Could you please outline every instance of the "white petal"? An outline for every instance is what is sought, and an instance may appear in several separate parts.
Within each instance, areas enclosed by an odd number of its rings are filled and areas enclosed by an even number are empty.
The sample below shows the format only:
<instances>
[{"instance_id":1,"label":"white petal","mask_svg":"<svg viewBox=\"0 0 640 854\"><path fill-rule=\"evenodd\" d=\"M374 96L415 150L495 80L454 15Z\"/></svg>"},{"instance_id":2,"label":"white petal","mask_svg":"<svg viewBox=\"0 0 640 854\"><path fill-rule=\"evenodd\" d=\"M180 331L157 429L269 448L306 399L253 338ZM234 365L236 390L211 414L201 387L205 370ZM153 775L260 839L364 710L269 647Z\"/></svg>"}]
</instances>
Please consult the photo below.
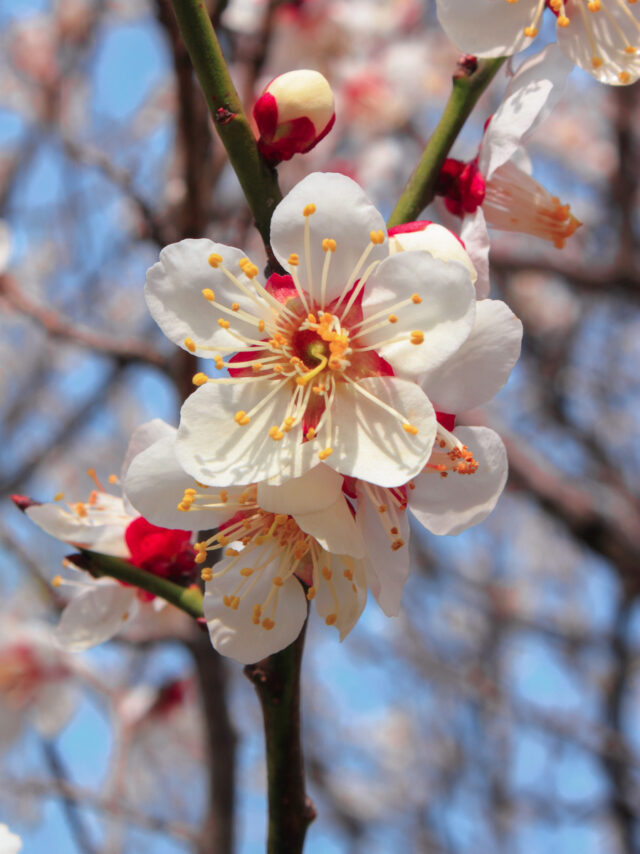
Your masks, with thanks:
<instances>
[{"instance_id":1,"label":"white petal","mask_svg":"<svg viewBox=\"0 0 640 854\"><path fill-rule=\"evenodd\" d=\"M409 495L409 509L422 525L434 534L443 535L454 535L483 521L494 508L504 488L508 471L506 452L500 437L492 429L481 427L457 427L453 434L471 450L479 466L475 474L465 475L450 472L445 479L437 473L426 472L414 480L415 488Z\"/></svg>"},{"instance_id":2,"label":"white petal","mask_svg":"<svg viewBox=\"0 0 640 854\"><path fill-rule=\"evenodd\" d=\"M130 465L123 487L131 502L141 515L153 524L163 527L182 530L201 530L217 527L233 515L236 509L233 505L233 500L222 508L196 509L204 499L197 500L188 512L178 510L177 505L182 501L186 488L196 488L199 493L206 494L206 490L197 486L193 478L182 469L177 460L175 453L175 440L176 430L174 434L157 442L136 457Z\"/></svg>"},{"instance_id":3,"label":"white petal","mask_svg":"<svg viewBox=\"0 0 640 854\"><path fill-rule=\"evenodd\" d=\"M177 432L176 428L168 424L161 419L157 418L143 424L134 431L129 442L122 467L121 479L124 480L127 471L133 459L156 442L167 437L171 437L175 438Z\"/></svg>"},{"instance_id":4,"label":"white petal","mask_svg":"<svg viewBox=\"0 0 640 854\"><path fill-rule=\"evenodd\" d=\"M366 546L365 568L368 586L386 616L396 616L399 612L403 587L409 574L409 526L406 512L398 511L398 537L404 541L404 545L394 551L391 547L392 540L385 531L378 508L372 501L367 491L358 484L358 501L357 522ZM389 508L393 503L390 498L384 502Z\"/></svg>"},{"instance_id":5,"label":"white petal","mask_svg":"<svg viewBox=\"0 0 640 854\"><path fill-rule=\"evenodd\" d=\"M456 260L468 269L472 282L475 283L477 278L477 272L461 240L450 230L436 223L430 222L422 229L414 231L401 232L389 237L389 245L390 255L403 251L425 250L436 258L446 262Z\"/></svg>"},{"instance_id":6,"label":"white petal","mask_svg":"<svg viewBox=\"0 0 640 854\"><path fill-rule=\"evenodd\" d=\"M210 359L213 353L201 347L218 347L227 352L242 350L242 343L218 324L220 318L231 323L232 330L245 337L255 338L259 319L268 320L273 316L271 310L261 296L253 299L231 282L220 267L212 268L208 261L210 254L216 253L222 256L224 265L249 292L254 293L254 284L240 270L238 263L245 255L241 250L204 239L188 239L165 247L160 254L160 260L147 271L145 296L150 313L168 338L185 350L185 338L191 338L196 345L195 354ZM216 306L223 305L230 309L233 303L238 303L240 311L247 311L256 321L246 321L237 316L220 312ZM202 294L203 289L211 289L216 299L211 303Z\"/></svg>"},{"instance_id":7,"label":"white petal","mask_svg":"<svg viewBox=\"0 0 640 854\"><path fill-rule=\"evenodd\" d=\"M437 0L437 10L438 20L448 36L460 50L479 56L488 57L495 57L514 54L530 44L532 40L524 35L524 29L532 23L538 0L519 0L519 2L507 4L504 0Z\"/></svg>"},{"instance_id":8,"label":"white petal","mask_svg":"<svg viewBox=\"0 0 640 854\"><path fill-rule=\"evenodd\" d=\"M626 2L620 4L604 0L602 11L594 13L586 12L584 17L577 8L572 8L570 14L570 24L566 27L556 27L556 37L559 46L577 65L592 75L601 82L612 85L635 82L640 76L640 53L627 54L624 49L626 45L620 31L626 34L626 38L631 45L638 46L638 24L640 24L640 10L637 5ZM594 54L590 38L594 40L598 57L604 61L599 67L594 68L593 61ZM585 16L590 26L591 38L585 26ZM630 76L621 80L618 75L622 73ZM631 21L629 16L635 18L635 24ZM604 10L606 4L606 15Z\"/></svg>"},{"instance_id":9,"label":"white petal","mask_svg":"<svg viewBox=\"0 0 640 854\"><path fill-rule=\"evenodd\" d=\"M181 419L176 445L176 455L181 466L198 481L223 487L246 484L272 479L276 482L299 476L318 463L317 453L310 443L301 444L301 428L294 428L279 441L274 441L269 435L269 428L282 422L291 397L290 385L285 382L275 396L243 427L234 422L234 414L241 409L248 412L274 388L272 380L245 384L239 383L225 384L209 383L201 387L188 398L181 409Z\"/></svg>"},{"instance_id":10,"label":"white petal","mask_svg":"<svg viewBox=\"0 0 640 854\"><path fill-rule=\"evenodd\" d=\"M400 413L407 423L418 428L416 436L405 432L400 419L356 390L351 384L338 384L332 413L334 428L332 440L333 452L325 462L342 473L384 486L397 486L405 483L420 471L430 455L436 431L435 414L429 400L417 384L394 377L372 377L355 384L365 392Z\"/></svg>"},{"instance_id":11,"label":"white petal","mask_svg":"<svg viewBox=\"0 0 640 854\"><path fill-rule=\"evenodd\" d=\"M79 548L84 548L119 557L125 557L129 554L124 538L126 528L133 518L124 516L119 520L104 518L93 519L87 508L87 516L81 517L59 504L48 503L31 507L26 510L27 516L46 532L57 539ZM119 500L121 508L123 503Z\"/></svg>"},{"instance_id":12,"label":"white petal","mask_svg":"<svg viewBox=\"0 0 640 854\"><path fill-rule=\"evenodd\" d=\"M329 615L336 614L337 620L331 624L338 630L341 642L355 625L366 604L367 588L361 561L354 561L325 552L320 555L321 567L327 567L332 573L331 584L323 579L320 583L313 601L319 616L326 620ZM345 577L345 571L352 574L352 578Z\"/></svg>"},{"instance_id":13,"label":"white petal","mask_svg":"<svg viewBox=\"0 0 640 854\"><path fill-rule=\"evenodd\" d=\"M19 836L11 832L6 824L0 824L0 850L1 854L18 854L22 849L22 841Z\"/></svg>"},{"instance_id":14,"label":"white petal","mask_svg":"<svg viewBox=\"0 0 640 854\"><path fill-rule=\"evenodd\" d=\"M46 737L51 737L58 733L70 720L74 713L76 706L77 698L76 694L69 685L63 685L59 681L47 683L39 689L36 701L31 711L33 723L40 734Z\"/></svg>"},{"instance_id":15,"label":"white petal","mask_svg":"<svg viewBox=\"0 0 640 854\"><path fill-rule=\"evenodd\" d=\"M365 546L345 497L341 497L330 506L315 512L308 512L303 514L295 513L294 518L301 529L307 533L312 535L323 548L334 554L342 554L361 559L365 553Z\"/></svg>"},{"instance_id":16,"label":"white petal","mask_svg":"<svg viewBox=\"0 0 640 854\"><path fill-rule=\"evenodd\" d=\"M475 309L475 291L467 268L455 261L444 262L423 251L412 251L393 255L377 268L366 286L362 306L365 324L368 318L384 312L380 320L386 324L381 328L371 332L366 331L357 340L358 345L376 345L377 352L392 365L397 376L415 377L443 362L457 350L469 334L473 324ZM424 340L418 345L411 344L411 332L421 332ZM415 304L410 298L417 293L422 302ZM386 320L387 312L398 319L393 323ZM409 304L402 308L395 308L404 299Z\"/></svg>"},{"instance_id":17,"label":"white petal","mask_svg":"<svg viewBox=\"0 0 640 854\"><path fill-rule=\"evenodd\" d=\"M289 269L288 259L293 252L299 256L299 265L296 269L302 286L308 293L310 289L305 254L305 218L302 212L307 205L314 204L317 210L309 217L310 243L310 257L314 299L319 300L321 279L325 256L322 246L323 238L336 239L337 247L331 258L327 283L325 304L340 295L362 253L369 244L371 231L383 231L386 240L381 244L373 246L365 264L387 257L386 230L384 219L371 203L359 185L344 175L333 173L312 173L297 184L275 209L271 223L271 241L275 255L285 268Z\"/></svg>"},{"instance_id":18,"label":"white petal","mask_svg":"<svg viewBox=\"0 0 640 854\"><path fill-rule=\"evenodd\" d=\"M487 297L490 291L489 268L489 261L490 241L485 218L482 208L478 207L474 213L465 215L462 222L461 237L477 272L477 279L475 283L477 300L481 300Z\"/></svg>"},{"instance_id":19,"label":"white petal","mask_svg":"<svg viewBox=\"0 0 640 854\"><path fill-rule=\"evenodd\" d=\"M257 495L257 504L267 512L291 515L297 515L321 510L333 504L337 498L342 496L342 490L343 478L328 466L320 464L310 471L300 477L293 478L280 485L272 485L264 482L258 484Z\"/></svg>"},{"instance_id":20,"label":"white petal","mask_svg":"<svg viewBox=\"0 0 640 854\"><path fill-rule=\"evenodd\" d=\"M497 168L507 162L519 147L523 137L540 123L561 97L566 79L572 68L571 62L556 45L548 45L545 49L522 64L508 85L504 98L489 123L481 142L478 167L485 180L489 180Z\"/></svg>"},{"instance_id":21,"label":"white petal","mask_svg":"<svg viewBox=\"0 0 640 854\"><path fill-rule=\"evenodd\" d=\"M81 652L110 639L121 630L137 610L136 593L134 589L109 580L105 580L96 583L83 590L68 603L52 636L55 642L61 647L70 652Z\"/></svg>"},{"instance_id":22,"label":"white petal","mask_svg":"<svg viewBox=\"0 0 640 854\"><path fill-rule=\"evenodd\" d=\"M264 602L272 586L272 580L278 572L278 567L275 563L265 568L263 576L253 589L241 601L237 611L223 604L223 595L233 595L238 583L238 575L232 571L223 577L206 584L203 608L213 646L219 653L233 658L243 664L254 663L286 647L298 637L307 615L307 600L301 584L294 576L290 577L279 590L277 608L272 629L268 630L252 622L253 606ZM225 560L215 567L217 571L225 566Z\"/></svg>"},{"instance_id":23,"label":"white petal","mask_svg":"<svg viewBox=\"0 0 640 854\"><path fill-rule=\"evenodd\" d=\"M522 335L522 323L503 301L487 299L477 302L476 322L470 335L461 348L443 365L426 375L421 384L436 410L454 414L479 406L494 397L507 381L520 354Z\"/></svg>"}]
</instances>

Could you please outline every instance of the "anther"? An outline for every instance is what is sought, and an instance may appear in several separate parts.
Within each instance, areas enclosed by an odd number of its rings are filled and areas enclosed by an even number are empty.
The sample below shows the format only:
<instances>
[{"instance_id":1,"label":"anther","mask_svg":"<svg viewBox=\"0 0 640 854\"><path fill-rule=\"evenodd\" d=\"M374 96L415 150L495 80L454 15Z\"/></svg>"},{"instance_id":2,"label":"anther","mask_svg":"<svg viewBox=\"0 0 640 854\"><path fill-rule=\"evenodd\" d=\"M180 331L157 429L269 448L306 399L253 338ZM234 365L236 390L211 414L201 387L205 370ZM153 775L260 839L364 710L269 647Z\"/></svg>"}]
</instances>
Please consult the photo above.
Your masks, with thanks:
<instances>
[{"instance_id":1,"label":"anther","mask_svg":"<svg viewBox=\"0 0 640 854\"><path fill-rule=\"evenodd\" d=\"M279 576L275 576L272 581L272 584L277 587L282 587L284 583L283 579Z\"/></svg>"},{"instance_id":2,"label":"anther","mask_svg":"<svg viewBox=\"0 0 640 854\"><path fill-rule=\"evenodd\" d=\"M310 427L307 431L305 435L306 439L308 440L312 440L316 437L316 432L314 428Z\"/></svg>"},{"instance_id":3,"label":"anther","mask_svg":"<svg viewBox=\"0 0 640 854\"><path fill-rule=\"evenodd\" d=\"M404 423L402 427L404 431L411 435L417 435L419 431L417 427L408 423Z\"/></svg>"},{"instance_id":4,"label":"anther","mask_svg":"<svg viewBox=\"0 0 640 854\"><path fill-rule=\"evenodd\" d=\"M202 372L199 372L194 375L192 379L192 383L196 386L201 386L206 383L209 379L206 374Z\"/></svg>"},{"instance_id":5,"label":"anther","mask_svg":"<svg viewBox=\"0 0 640 854\"><path fill-rule=\"evenodd\" d=\"M247 413L243 410L240 410L235 413L234 417L234 421L240 426L244 426L250 422L250 417L245 414Z\"/></svg>"},{"instance_id":6,"label":"anther","mask_svg":"<svg viewBox=\"0 0 640 854\"><path fill-rule=\"evenodd\" d=\"M398 550L404 546L404 542L402 539L398 538L391 544L391 548L394 552Z\"/></svg>"},{"instance_id":7,"label":"anther","mask_svg":"<svg viewBox=\"0 0 640 854\"><path fill-rule=\"evenodd\" d=\"M328 447L318 452L318 457L322 462L326 459L333 453L333 449L330 447Z\"/></svg>"},{"instance_id":8,"label":"anther","mask_svg":"<svg viewBox=\"0 0 640 854\"><path fill-rule=\"evenodd\" d=\"M213 290L209 288L204 288L201 292L204 298L209 301L213 302L215 299L215 295Z\"/></svg>"},{"instance_id":9,"label":"anther","mask_svg":"<svg viewBox=\"0 0 640 854\"><path fill-rule=\"evenodd\" d=\"M335 624L337 620L337 616L335 613L331 613L326 617L325 621L326 625L330 626Z\"/></svg>"},{"instance_id":10,"label":"anther","mask_svg":"<svg viewBox=\"0 0 640 854\"><path fill-rule=\"evenodd\" d=\"M324 252L336 252L337 244L335 240L330 238L326 238L322 240L322 248Z\"/></svg>"},{"instance_id":11,"label":"anther","mask_svg":"<svg viewBox=\"0 0 640 854\"><path fill-rule=\"evenodd\" d=\"M60 501L65 498L65 493L63 492L58 492L54 497L53 501L57 502Z\"/></svg>"},{"instance_id":12,"label":"anther","mask_svg":"<svg viewBox=\"0 0 640 854\"><path fill-rule=\"evenodd\" d=\"M252 568L246 567L240 571L240 575L243 577L249 577L253 574L254 570Z\"/></svg>"},{"instance_id":13,"label":"anther","mask_svg":"<svg viewBox=\"0 0 640 854\"><path fill-rule=\"evenodd\" d=\"M313 586L308 589L308 590L306 595L308 600L311 601L315 597L316 593L316 591L314 587Z\"/></svg>"},{"instance_id":14,"label":"anther","mask_svg":"<svg viewBox=\"0 0 640 854\"><path fill-rule=\"evenodd\" d=\"M388 317L388 321L393 324L397 323L398 322L398 318L397 315L393 314L390 314Z\"/></svg>"},{"instance_id":15,"label":"anther","mask_svg":"<svg viewBox=\"0 0 640 854\"><path fill-rule=\"evenodd\" d=\"M332 571L326 566L321 569L323 578L328 581L331 580L332 576Z\"/></svg>"},{"instance_id":16,"label":"anther","mask_svg":"<svg viewBox=\"0 0 640 854\"><path fill-rule=\"evenodd\" d=\"M230 326L230 322L226 320L223 318L219 318L218 321L218 325L222 328L227 330Z\"/></svg>"},{"instance_id":17,"label":"anther","mask_svg":"<svg viewBox=\"0 0 640 854\"><path fill-rule=\"evenodd\" d=\"M288 259L288 264L291 266L298 266L299 264L299 255L296 253L291 253Z\"/></svg>"},{"instance_id":18,"label":"anther","mask_svg":"<svg viewBox=\"0 0 640 854\"><path fill-rule=\"evenodd\" d=\"M421 345L424 341L424 336L423 332L419 331L412 331L410 335L410 342L415 345Z\"/></svg>"},{"instance_id":19,"label":"anther","mask_svg":"<svg viewBox=\"0 0 640 854\"><path fill-rule=\"evenodd\" d=\"M186 349L192 353L194 353L196 349L196 347L195 343L192 338L188 337L186 337L183 342Z\"/></svg>"},{"instance_id":20,"label":"anther","mask_svg":"<svg viewBox=\"0 0 640 854\"><path fill-rule=\"evenodd\" d=\"M275 425L270 428L268 435L275 441L280 441L284 436L284 434L277 425Z\"/></svg>"},{"instance_id":21,"label":"anther","mask_svg":"<svg viewBox=\"0 0 640 854\"><path fill-rule=\"evenodd\" d=\"M414 293L411 298L412 302L415 304L419 304L422 302L422 298L416 293Z\"/></svg>"},{"instance_id":22,"label":"anther","mask_svg":"<svg viewBox=\"0 0 640 854\"><path fill-rule=\"evenodd\" d=\"M381 230L372 230L370 233L370 241L375 245L379 245L383 243L385 239L385 233Z\"/></svg>"},{"instance_id":23,"label":"anther","mask_svg":"<svg viewBox=\"0 0 640 854\"><path fill-rule=\"evenodd\" d=\"M258 324L258 328L260 332L263 332L265 328L265 322L264 320L260 320Z\"/></svg>"},{"instance_id":24,"label":"anther","mask_svg":"<svg viewBox=\"0 0 640 854\"><path fill-rule=\"evenodd\" d=\"M206 582L213 580L213 571L212 567L202 568L200 575L202 580Z\"/></svg>"},{"instance_id":25,"label":"anther","mask_svg":"<svg viewBox=\"0 0 640 854\"><path fill-rule=\"evenodd\" d=\"M208 262L212 268L217 268L222 261L223 261L222 256L216 253L213 253L208 256Z\"/></svg>"},{"instance_id":26,"label":"anther","mask_svg":"<svg viewBox=\"0 0 640 854\"><path fill-rule=\"evenodd\" d=\"M62 576L58 574L58 575L54 576L51 581L51 585L55 588L56 588L62 585L63 581Z\"/></svg>"},{"instance_id":27,"label":"anther","mask_svg":"<svg viewBox=\"0 0 640 854\"><path fill-rule=\"evenodd\" d=\"M274 629L273 628L275 624L273 620L269 618L266 618L262 620L262 626L265 630L270 631L268 630Z\"/></svg>"},{"instance_id":28,"label":"anther","mask_svg":"<svg viewBox=\"0 0 640 854\"><path fill-rule=\"evenodd\" d=\"M312 203L310 203L305 206L303 210L303 216L307 217L313 215L316 211L316 205Z\"/></svg>"}]
</instances>

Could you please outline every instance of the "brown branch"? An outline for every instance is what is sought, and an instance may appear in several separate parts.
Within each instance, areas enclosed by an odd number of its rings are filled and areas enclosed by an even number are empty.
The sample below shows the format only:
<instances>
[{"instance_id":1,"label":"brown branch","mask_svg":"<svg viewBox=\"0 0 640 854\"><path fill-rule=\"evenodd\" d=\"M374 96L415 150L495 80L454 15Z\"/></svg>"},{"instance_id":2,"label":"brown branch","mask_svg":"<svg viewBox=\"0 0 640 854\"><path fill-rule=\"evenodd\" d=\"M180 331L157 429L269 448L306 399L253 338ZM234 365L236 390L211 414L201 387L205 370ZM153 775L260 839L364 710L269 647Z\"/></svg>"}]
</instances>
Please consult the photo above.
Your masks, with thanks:
<instances>
[{"instance_id":1,"label":"brown branch","mask_svg":"<svg viewBox=\"0 0 640 854\"><path fill-rule=\"evenodd\" d=\"M301 739L300 712L300 674L305 632L304 627L298 638L285 649L255 664L246 666L244 672L255 688L261 704L264 720L267 764L268 822L267 854L301 854L307 829L317 813L305 790L304 766Z\"/></svg>"},{"instance_id":2,"label":"brown branch","mask_svg":"<svg viewBox=\"0 0 640 854\"><path fill-rule=\"evenodd\" d=\"M237 737L230 718L227 699L227 662L212 648L208 635L200 634L187 644L192 654L198 676L208 742L209 799L207 811L198 843L198 854L232 854L234 847L235 767Z\"/></svg>"},{"instance_id":3,"label":"brown branch","mask_svg":"<svg viewBox=\"0 0 640 854\"><path fill-rule=\"evenodd\" d=\"M167 369L167 359L148 345L134 340L119 340L111 336L96 332L86 327L78 325L54 310L41 305L26 294L15 279L9 275L0 275L0 296L14 309L33 320L45 330L51 337L60 338L72 343L86 347L97 353L115 358L122 364L137 362Z\"/></svg>"}]
</instances>

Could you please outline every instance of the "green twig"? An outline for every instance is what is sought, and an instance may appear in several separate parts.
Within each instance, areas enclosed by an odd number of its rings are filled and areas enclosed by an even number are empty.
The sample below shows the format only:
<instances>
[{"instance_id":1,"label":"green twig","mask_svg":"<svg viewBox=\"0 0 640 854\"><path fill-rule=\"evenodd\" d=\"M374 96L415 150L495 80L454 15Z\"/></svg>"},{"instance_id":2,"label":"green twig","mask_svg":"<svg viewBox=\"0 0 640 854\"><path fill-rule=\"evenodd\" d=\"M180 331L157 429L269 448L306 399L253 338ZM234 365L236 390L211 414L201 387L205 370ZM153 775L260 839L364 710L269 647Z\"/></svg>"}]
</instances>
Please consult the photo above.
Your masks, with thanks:
<instances>
[{"instance_id":1,"label":"green twig","mask_svg":"<svg viewBox=\"0 0 640 854\"><path fill-rule=\"evenodd\" d=\"M454 142L477 101L505 61L504 56L496 59L479 60L472 71L464 59L459 65L458 69L454 75L452 91L442 116L424 151L418 166L411 177L387 223L389 227L415 220L434 197L437 182L444 162Z\"/></svg>"},{"instance_id":2,"label":"green twig","mask_svg":"<svg viewBox=\"0 0 640 854\"><path fill-rule=\"evenodd\" d=\"M232 81L211 21L202 0L171 0L181 33L205 96L217 131L239 180L251 211L272 261L274 260L269 249L270 223L273 210L282 197L275 170L265 161L258 149L255 138L237 92Z\"/></svg>"},{"instance_id":3,"label":"green twig","mask_svg":"<svg viewBox=\"0 0 640 854\"><path fill-rule=\"evenodd\" d=\"M79 567L87 570L96 577L107 576L144 590L165 600L194 618L199 619L203 617L202 594L195 586L186 588L134 566L122 559L86 550L82 550L80 555L69 557L70 561Z\"/></svg>"},{"instance_id":4,"label":"green twig","mask_svg":"<svg viewBox=\"0 0 640 854\"><path fill-rule=\"evenodd\" d=\"M304 770L300 726L300 673L305 631L304 627L298 639L285 649L255 664L245 667L244 673L252 682L258 694L262 708L265 728L269 820L268 827L267 854L301 854L307 829L315 817L315 808L305 792Z\"/></svg>"}]
</instances>

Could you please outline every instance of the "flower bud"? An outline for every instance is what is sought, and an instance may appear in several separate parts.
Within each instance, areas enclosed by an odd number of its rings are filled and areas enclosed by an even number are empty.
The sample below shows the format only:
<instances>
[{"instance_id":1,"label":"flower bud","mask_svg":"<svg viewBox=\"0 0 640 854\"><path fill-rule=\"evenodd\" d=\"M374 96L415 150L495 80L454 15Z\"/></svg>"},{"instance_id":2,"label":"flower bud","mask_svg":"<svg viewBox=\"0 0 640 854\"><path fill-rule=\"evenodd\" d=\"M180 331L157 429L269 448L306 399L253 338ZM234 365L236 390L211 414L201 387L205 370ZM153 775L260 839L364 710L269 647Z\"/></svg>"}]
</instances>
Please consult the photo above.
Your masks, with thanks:
<instances>
[{"instance_id":1,"label":"flower bud","mask_svg":"<svg viewBox=\"0 0 640 854\"><path fill-rule=\"evenodd\" d=\"M274 164L289 159L296 153L305 153L314 147L331 129L335 120L333 93L326 78L317 71L304 69L287 72L273 79L266 87L254 106L253 113L260 135L258 145L264 156Z\"/></svg>"},{"instance_id":2,"label":"flower bud","mask_svg":"<svg viewBox=\"0 0 640 854\"><path fill-rule=\"evenodd\" d=\"M477 281L477 272L465 248L464 244L458 236L441 225L428 221L416 221L395 226L388 230L390 254L405 251L421 250L429 252L432 256L446 262L457 261L467 268L473 283Z\"/></svg>"}]
</instances>

